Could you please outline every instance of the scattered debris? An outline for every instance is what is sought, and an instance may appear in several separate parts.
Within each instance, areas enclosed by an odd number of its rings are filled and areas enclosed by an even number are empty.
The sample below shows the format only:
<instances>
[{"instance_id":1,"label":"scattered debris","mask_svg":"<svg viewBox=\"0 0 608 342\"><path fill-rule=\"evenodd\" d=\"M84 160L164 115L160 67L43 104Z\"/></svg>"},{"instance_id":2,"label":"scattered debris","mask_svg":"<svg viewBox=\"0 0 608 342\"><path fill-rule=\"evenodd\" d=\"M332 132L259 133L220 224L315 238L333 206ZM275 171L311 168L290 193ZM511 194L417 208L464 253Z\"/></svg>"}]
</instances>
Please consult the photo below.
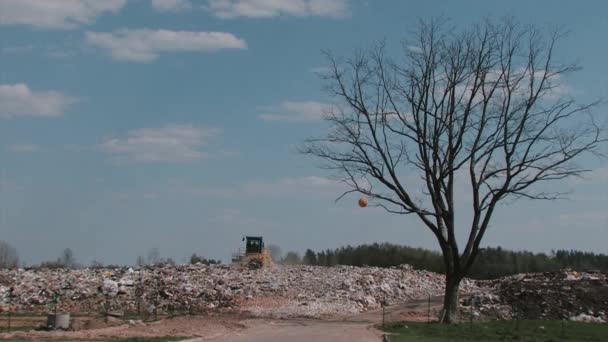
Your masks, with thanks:
<instances>
[{"instance_id":1,"label":"scattered debris","mask_svg":"<svg viewBox=\"0 0 608 342\"><path fill-rule=\"evenodd\" d=\"M187 313L229 309L245 311L255 315L277 317L316 317L351 314L407 301L444 295L444 275L413 269L410 265L388 268L340 266L330 268L298 265L256 268L249 265L197 265L104 269L58 270L43 269L33 270L0 270L0 311L8 310L9 289L12 283L14 287L11 310L15 312L32 313L48 312L52 309L75 314L85 313L115 315L138 312L161 314ZM464 317L510 319L566 319L605 322L608 309L608 275L597 272L585 272L562 271L533 274L522 274L489 281L476 281L465 278L461 284L461 312Z\"/></svg>"},{"instance_id":2,"label":"scattered debris","mask_svg":"<svg viewBox=\"0 0 608 342\"><path fill-rule=\"evenodd\" d=\"M59 311L72 313L133 312L147 308L150 312L167 313L174 311L201 311L218 308L237 308L246 302L247 310L253 312L260 299L274 297L285 315L317 317L337 313L355 313L379 307L384 301L388 304L406 301L412 299L443 294L444 276L431 272L415 270L408 266L387 268L339 266L331 268L310 266L278 266L266 268L232 265L196 265L148 267L135 270L131 268L103 269L60 270L0 270L0 279L6 279L16 284L13 296L13 310L20 312L46 312L57 295ZM466 281L462 287L463 293L471 293L479 290L473 281ZM7 284L0 284L0 298L6 304Z\"/></svg>"},{"instance_id":3,"label":"scattered debris","mask_svg":"<svg viewBox=\"0 0 608 342\"><path fill-rule=\"evenodd\" d=\"M605 318L597 316L590 315L583 313L579 314L579 315L571 317L570 318L571 321L585 322L598 323L606 323L606 322Z\"/></svg>"},{"instance_id":4,"label":"scattered debris","mask_svg":"<svg viewBox=\"0 0 608 342\"><path fill-rule=\"evenodd\" d=\"M475 309L488 311L495 310L500 319L510 316L519 319L546 319L559 320L566 319L602 322L607 320L606 312L608 312L608 274L597 271L589 272L578 272L570 270L564 270L555 272L520 274L489 281L479 281L478 284L482 287L487 287L487 290L475 294L472 298L477 302L473 303ZM463 305L468 306L470 302L464 301Z\"/></svg>"}]
</instances>

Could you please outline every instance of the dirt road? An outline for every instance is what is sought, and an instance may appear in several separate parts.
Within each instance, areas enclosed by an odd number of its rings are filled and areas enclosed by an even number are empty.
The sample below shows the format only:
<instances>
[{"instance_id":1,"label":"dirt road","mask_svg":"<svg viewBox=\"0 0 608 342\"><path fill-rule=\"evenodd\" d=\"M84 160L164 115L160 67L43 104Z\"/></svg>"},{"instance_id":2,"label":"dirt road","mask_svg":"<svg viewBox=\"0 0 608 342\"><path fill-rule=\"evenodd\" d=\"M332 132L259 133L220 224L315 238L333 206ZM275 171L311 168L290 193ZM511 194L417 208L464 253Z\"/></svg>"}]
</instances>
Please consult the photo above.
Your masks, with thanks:
<instances>
[{"instance_id":1,"label":"dirt road","mask_svg":"<svg viewBox=\"0 0 608 342\"><path fill-rule=\"evenodd\" d=\"M191 342L214 341L242 342L273 341L360 341L382 341L382 333L373 327L382 322L383 312L379 309L360 314L336 318L332 320L293 320L271 320L255 319L241 321L243 328L210 338L200 338L189 340ZM385 310L385 321L427 321L429 312L429 303L427 298L419 300L414 300L404 304L391 306ZM430 304L431 319L436 319L437 314L441 307L441 297L432 297Z\"/></svg>"},{"instance_id":2,"label":"dirt road","mask_svg":"<svg viewBox=\"0 0 608 342\"><path fill-rule=\"evenodd\" d=\"M315 320L292 320L286 321L268 320L252 320L241 322L248 328L231 331L221 336L217 336L213 338L200 338L188 340L190 342L216 341L239 342L260 342L287 341L300 342L317 341L321 342L328 341L345 341L377 342L382 340L382 334L371 325L366 323L336 322L331 322Z\"/></svg>"},{"instance_id":3,"label":"dirt road","mask_svg":"<svg viewBox=\"0 0 608 342\"><path fill-rule=\"evenodd\" d=\"M382 322L383 310L379 309L355 315L329 318L323 320L303 319L283 319L253 318L235 315L201 316L187 316L175 318L165 318L156 322L143 323L132 322L128 325L126 321L116 319L106 322L100 317L76 317L73 324L80 327L75 331L23 331L11 333L0 333L0 339L31 339L38 340L59 339L82 340L140 337L183 336L184 340L192 342L215 341L241 342L248 341L359 341L381 341L382 333L373 327ZM424 321L428 319L429 305L428 300L415 300L388 307L384 310L386 321ZM13 326L28 326L43 322L43 317L18 317L13 320ZM441 298L432 298L430 305L431 319L434 319L441 306Z\"/></svg>"}]
</instances>

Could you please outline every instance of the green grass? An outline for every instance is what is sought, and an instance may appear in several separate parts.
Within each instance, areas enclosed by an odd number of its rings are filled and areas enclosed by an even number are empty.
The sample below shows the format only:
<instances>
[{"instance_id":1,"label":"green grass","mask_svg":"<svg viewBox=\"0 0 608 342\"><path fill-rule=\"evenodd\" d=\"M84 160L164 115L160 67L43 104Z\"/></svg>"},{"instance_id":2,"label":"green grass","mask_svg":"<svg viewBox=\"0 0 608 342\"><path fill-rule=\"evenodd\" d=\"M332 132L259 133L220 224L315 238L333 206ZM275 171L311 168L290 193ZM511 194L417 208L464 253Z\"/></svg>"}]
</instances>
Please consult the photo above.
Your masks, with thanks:
<instances>
[{"instance_id":1,"label":"green grass","mask_svg":"<svg viewBox=\"0 0 608 342\"><path fill-rule=\"evenodd\" d=\"M385 327L390 342L413 341L533 341L553 342L562 341L608 341L608 324L602 324L554 321L492 321L494 322L475 323L471 325L467 323L451 326L445 326L434 323L393 323Z\"/></svg>"}]
</instances>

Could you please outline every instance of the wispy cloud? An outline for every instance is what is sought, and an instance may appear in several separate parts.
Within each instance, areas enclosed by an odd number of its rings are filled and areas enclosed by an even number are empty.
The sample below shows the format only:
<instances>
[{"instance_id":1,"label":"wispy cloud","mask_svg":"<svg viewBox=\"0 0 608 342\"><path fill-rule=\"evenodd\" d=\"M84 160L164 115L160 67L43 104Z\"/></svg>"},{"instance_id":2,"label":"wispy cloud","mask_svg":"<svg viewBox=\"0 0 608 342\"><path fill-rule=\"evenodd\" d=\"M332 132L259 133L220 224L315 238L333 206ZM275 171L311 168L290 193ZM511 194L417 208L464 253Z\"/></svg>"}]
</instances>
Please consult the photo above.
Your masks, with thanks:
<instances>
[{"instance_id":1,"label":"wispy cloud","mask_svg":"<svg viewBox=\"0 0 608 342\"><path fill-rule=\"evenodd\" d=\"M137 62L150 62L156 60L162 52L213 52L225 49L246 49L248 44L242 39L238 38L231 33L221 32L182 31L139 29L135 30L124 29L111 32L86 32L86 40L90 45L109 50L112 57L117 60Z\"/></svg>"},{"instance_id":2,"label":"wispy cloud","mask_svg":"<svg viewBox=\"0 0 608 342\"><path fill-rule=\"evenodd\" d=\"M331 104L313 101L285 101L277 106L271 107L267 109L269 113L259 114L259 118L265 121L273 121L293 123L310 122L318 121L322 119L324 114L331 108Z\"/></svg>"},{"instance_id":3,"label":"wispy cloud","mask_svg":"<svg viewBox=\"0 0 608 342\"><path fill-rule=\"evenodd\" d=\"M108 138L99 145L100 150L124 160L139 162L180 162L202 159L210 154L201 150L201 148L207 145L210 140L220 134L221 130L215 128L201 127L197 127L193 125L173 124L169 124L159 128L142 128L129 131L126 137Z\"/></svg>"},{"instance_id":4,"label":"wispy cloud","mask_svg":"<svg viewBox=\"0 0 608 342\"><path fill-rule=\"evenodd\" d=\"M326 66L316 66L318 67L313 67L308 70L311 72L317 74L326 74L330 72L330 68Z\"/></svg>"},{"instance_id":5,"label":"wispy cloud","mask_svg":"<svg viewBox=\"0 0 608 342\"><path fill-rule=\"evenodd\" d=\"M6 149L11 152L19 153L36 152L40 150L40 146L35 144L12 144L7 146L6 145Z\"/></svg>"},{"instance_id":6,"label":"wispy cloud","mask_svg":"<svg viewBox=\"0 0 608 342\"><path fill-rule=\"evenodd\" d=\"M151 0L151 4L154 9L161 12L176 12L180 11L189 10L193 8L193 3L189 0Z\"/></svg>"},{"instance_id":7,"label":"wispy cloud","mask_svg":"<svg viewBox=\"0 0 608 342\"><path fill-rule=\"evenodd\" d=\"M331 195L339 194L346 189L346 185L338 181L318 176L305 176L292 178L288 177L270 181L250 181L245 184L239 192L255 196L283 196L291 194L298 194L298 196L304 194L317 193L333 194Z\"/></svg>"},{"instance_id":8,"label":"wispy cloud","mask_svg":"<svg viewBox=\"0 0 608 342\"><path fill-rule=\"evenodd\" d=\"M572 177L568 178L568 183L572 185L583 185L596 184L596 185L608 183L608 166L602 166L604 167L599 167L592 170L588 172L583 173L580 177Z\"/></svg>"},{"instance_id":9,"label":"wispy cloud","mask_svg":"<svg viewBox=\"0 0 608 342\"><path fill-rule=\"evenodd\" d=\"M56 91L33 91L25 84L0 84L0 117L5 118L10 118L22 116L39 117L55 117L63 115L67 108L78 101L78 99Z\"/></svg>"},{"instance_id":10,"label":"wispy cloud","mask_svg":"<svg viewBox=\"0 0 608 342\"><path fill-rule=\"evenodd\" d=\"M406 46L406 48L407 50L413 53L419 54L423 53L423 52L422 48L416 45L410 45L412 44Z\"/></svg>"},{"instance_id":11,"label":"wispy cloud","mask_svg":"<svg viewBox=\"0 0 608 342\"><path fill-rule=\"evenodd\" d=\"M256 18L284 16L289 16L302 17L315 16L339 18L349 16L350 14L349 0L208 0L208 10L215 16L221 18L249 17Z\"/></svg>"},{"instance_id":12,"label":"wispy cloud","mask_svg":"<svg viewBox=\"0 0 608 342\"><path fill-rule=\"evenodd\" d=\"M346 185L342 182L318 176L304 176L302 177L284 177L273 179L251 179L238 184L228 185L204 185L196 184L179 179L171 179L165 184L158 184L153 188L146 191L157 193L160 197L173 198L213 198L231 200L249 200L263 198L268 198L317 197L325 198L332 200L346 190Z\"/></svg>"},{"instance_id":13,"label":"wispy cloud","mask_svg":"<svg viewBox=\"0 0 608 342\"><path fill-rule=\"evenodd\" d=\"M4 47L1 49L2 53L9 54L18 54L31 52L33 50L33 46L31 45L21 45L19 46L14 46Z\"/></svg>"},{"instance_id":14,"label":"wispy cloud","mask_svg":"<svg viewBox=\"0 0 608 342\"><path fill-rule=\"evenodd\" d=\"M107 12L116 12L125 6L127 0L105 0L101 1L97 0L0 0L0 25L28 25L41 28L62 29L72 29L79 26L92 23L100 15Z\"/></svg>"}]
</instances>

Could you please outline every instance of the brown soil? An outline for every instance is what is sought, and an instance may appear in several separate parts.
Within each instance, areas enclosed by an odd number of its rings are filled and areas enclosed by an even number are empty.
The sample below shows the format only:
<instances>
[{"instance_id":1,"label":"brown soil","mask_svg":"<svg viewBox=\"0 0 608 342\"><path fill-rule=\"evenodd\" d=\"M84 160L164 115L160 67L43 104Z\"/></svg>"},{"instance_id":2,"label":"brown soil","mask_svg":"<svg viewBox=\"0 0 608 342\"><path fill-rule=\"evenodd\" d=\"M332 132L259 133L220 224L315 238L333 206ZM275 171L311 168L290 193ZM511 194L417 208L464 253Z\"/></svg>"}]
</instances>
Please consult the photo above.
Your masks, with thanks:
<instances>
[{"instance_id":1,"label":"brown soil","mask_svg":"<svg viewBox=\"0 0 608 342\"><path fill-rule=\"evenodd\" d=\"M286 319L251 318L260 312L272 312L273 308L284 306L283 299L268 297L242 302L243 309L238 313L210 316L187 316L175 318L162 317L161 321L151 322L133 321L111 318L107 321L101 317L74 317L72 324L74 331L24 331L0 334L0 339L20 339L43 340L59 339L82 340L112 338L180 336L192 341L316 341L378 341L381 333L373 327L382 322L383 313L381 309L367 312L362 314L327 317L323 320L318 320L290 318ZM417 300L404 304L387 307L385 311L385 321L426 321L428 312L428 300ZM46 317L35 316L13 318L12 326L30 327L44 324ZM441 304L440 298L433 298L431 302L431 319L435 319Z\"/></svg>"},{"instance_id":2,"label":"brown soil","mask_svg":"<svg viewBox=\"0 0 608 342\"><path fill-rule=\"evenodd\" d=\"M115 319L111 320L106 324L103 318L78 318L73 322L83 330L73 331L23 331L0 334L0 339L22 339L45 340L58 339L85 340L109 338L150 337L162 337L166 336L191 338L200 337L211 338L225 334L231 331L237 331L245 328L238 318L234 317L183 317L171 319L164 319L156 322L146 323L135 321L130 324Z\"/></svg>"}]
</instances>

